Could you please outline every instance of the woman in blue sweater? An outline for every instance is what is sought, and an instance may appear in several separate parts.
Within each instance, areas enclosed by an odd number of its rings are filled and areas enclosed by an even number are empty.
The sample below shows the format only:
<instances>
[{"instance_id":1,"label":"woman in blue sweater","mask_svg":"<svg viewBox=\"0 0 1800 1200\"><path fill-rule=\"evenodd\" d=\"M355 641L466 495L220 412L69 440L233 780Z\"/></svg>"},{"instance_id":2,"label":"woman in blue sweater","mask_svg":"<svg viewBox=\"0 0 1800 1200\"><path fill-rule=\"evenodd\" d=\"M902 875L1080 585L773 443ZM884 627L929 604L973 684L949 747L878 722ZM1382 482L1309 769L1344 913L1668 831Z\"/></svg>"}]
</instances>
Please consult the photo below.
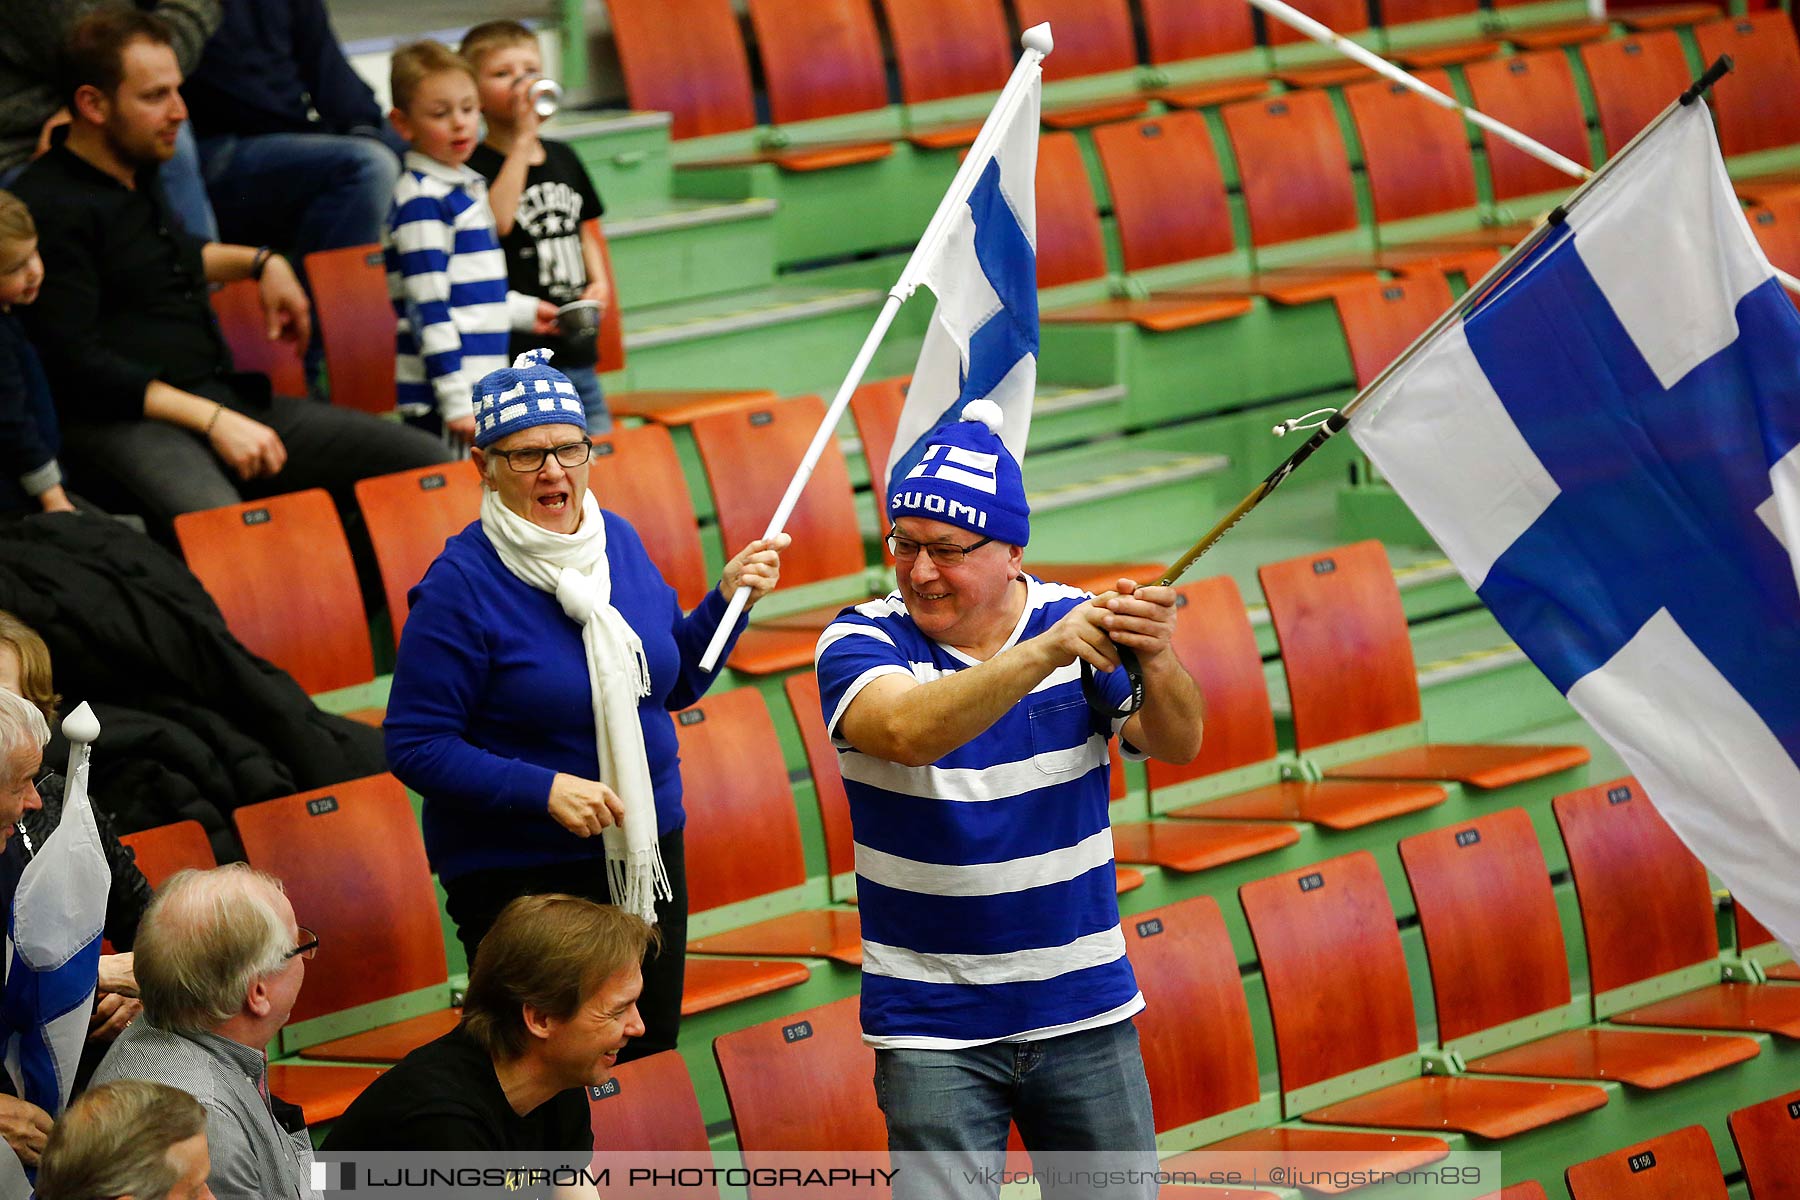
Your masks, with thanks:
<instances>
[{"instance_id":1,"label":"woman in blue sweater","mask_svg":"<svg viewBox=\"0 0 1800 1200\"><path fill-rule=\"evenodd\" d=\"M726 565L719 588L686 615L628 521L600 507L587 488L589 447L582 405L572 384L538 350L485 377L476 387L474 461L484 480L481 519L451 539L412 594L384 725L388 758L395 774L424 798L422 821L426 846L469 958L507 901L525 893L564 892L626 907L660 926L662 947L645 965L641 1009L647 1033L632 1045L636 1057L674 1047L679 1024L687 909L682 840L684 812L672 712L697 702L715 677L697 665L738 584L750 586L753 603L776 585L786 535L749 544Z\"/></svg>"}]
</instances>

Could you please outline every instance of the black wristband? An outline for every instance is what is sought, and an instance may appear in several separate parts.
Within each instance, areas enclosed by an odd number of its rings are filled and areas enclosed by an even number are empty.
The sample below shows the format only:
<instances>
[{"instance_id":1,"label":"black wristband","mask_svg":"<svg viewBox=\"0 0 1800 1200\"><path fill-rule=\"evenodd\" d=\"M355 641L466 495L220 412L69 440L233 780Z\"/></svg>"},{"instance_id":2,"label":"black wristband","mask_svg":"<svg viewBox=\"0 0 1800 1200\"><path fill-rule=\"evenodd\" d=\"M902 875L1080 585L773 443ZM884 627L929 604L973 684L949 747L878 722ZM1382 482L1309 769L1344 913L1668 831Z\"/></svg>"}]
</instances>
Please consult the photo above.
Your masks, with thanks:
<instances>
[{"instance_id":1,"label":"black wristband","mask_svg":"<svg viewBox=\"0 0 1800 1200\"><path fill-rule=\"evenodd\" d=\"M257 249L249 271L249 279L259 282L262 278L269 260L273 255L272 247L262 246Z\"/></svg>"}]
</instances>

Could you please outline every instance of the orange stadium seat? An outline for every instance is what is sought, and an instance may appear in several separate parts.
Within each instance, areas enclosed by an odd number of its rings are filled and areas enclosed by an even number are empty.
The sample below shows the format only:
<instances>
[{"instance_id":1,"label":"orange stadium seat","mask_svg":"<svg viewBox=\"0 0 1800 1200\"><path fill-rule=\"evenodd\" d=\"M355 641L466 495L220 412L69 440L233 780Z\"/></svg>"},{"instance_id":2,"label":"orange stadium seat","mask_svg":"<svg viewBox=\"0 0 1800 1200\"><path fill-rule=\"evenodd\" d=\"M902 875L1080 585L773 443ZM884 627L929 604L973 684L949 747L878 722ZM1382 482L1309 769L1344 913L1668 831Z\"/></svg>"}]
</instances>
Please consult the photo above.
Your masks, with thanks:
<instances>
[{"instance_id":1,"label":"orange stadium seat","mask_svg":"<svg viewBox=\"0 0 1800 1200\"><path fill-rule=\"evenodd\" d=\"M1739 955L1748 950L1773 944L1775 940L1771 932L1758 921L1742 904L1733 904L1735 943ZM1800 982L1800 963L1791 960L1764 964L1765 974L1769 980L1788 982Z\"/></svg>"},{"instance_id":2,"label":"orange stadium seat","mask_svg":"<svg viewBox=\"0 0 1800 1200\"><path fill-rule=\"evenodd\" d=\"M778 125L882 108L889 102L881 38L868 0L750 0L748 10L758 49L772 121Z\"/></svg>"},{"instance_id":3,"label":"orange stadium seat","mask_svg":"<svg viewBox=\"0 0 1800 1200\"><path fill-rule=\"evenodd\" d=\"M1125 0L1013 0L1021 30L1047 21L1053 25L1058 50L1043 61L1043 77L1047 83L1105 73L1130 71L1138 67L1132 17ZM1149 107L1145 98L1134 92L1083 102L1074 106L1047 105L1041 119L1046 126L1064 129L1094 125L1137 116Z\"/></svg>"},{"instance_id":4,"label":"orange stadium seat","mask_svg":"<svg viewBox=\"0 0 1800 1200\"><path fill-rule=\"evenodd\" d=\"M395 406L396 319L389 295L383 252L377 244L313 252L303 260L315 299L314 317L321 338L332 404L373 413L391 412Z\"/></svg>"},{"instance_id":5,"label":"orange stadium seat","mask_svg":"<svg viewBox=\"0 0 1800 1200\"><path fill-rule=\"evenodd\" d=\"M1236 253L1228 196L1205 118L1196 112L1173 112L1163 116L1098 128L1093 136L1112 198L1124 266L1128 273L1189 262L1199 266ZM1240 316L1252 310L1252 296L1263 296L1278 304L1299 304L1325 297L1340 279L1328 275L1318 279L1280 273L1170 285L1141 299L1115 299L1043 313L1045 322L1131 321L1152 332L1167 332Z\"/></svg>"},{"instance_id":6,"label":"orange stadium seat","mask_svg":"<svg viewBox=\"0 0 1800 1200\"><path fill-rule=\"evenodd\" d=\"M607 0L614 38L630 104L633 109L667 111L672 115L671 136L677 140L753 128L756 121L749 60L737 16L730 0ZM791 145L712 160L716 163L747 164L766 162L788 171L812 171L876 161L892 154L892 143L884 139ZM780 24L785 12L771 7L772 19ZM792 65L792 56L778 60L781 66Z\"/></svg>"},{"instance_id":7,"label":"orange stadium seat","mask_svg":"<svg viewBox=\"0 0 1800 1200\"><path fill-rule=\"evenodd\" d=\"M820 687L815 672L795 672L784 679L783 687L802 739L803 749L814 786L825 843L827 871L835 879L855 871L854 840L847 798L838 762L837 752L831 741L822 712Z\"/></svg>"},{"instance_id":8,"label":"orange stadium seat","mask_svg":"<svg viewBox=\"0 0 1800 1200\"><path fill-rule=\"evenodd\" d=\"M189 567L218 605L230 629L247 648L285 670L310 695L368 682L374 678L372 650L355 568L336 508L327 492L317 488L175 517L173 530ZM305 586L294 583L299 564L304 564Z\"/></svg>"},{"instance_id":9,"label":"orange stadium seat","mask_svg":"<svg viewBox=\"0 0 1800 1200\"><path fill-rule=\"evenodd\" d=\"M1123 918L1127 950L1147 1007L1135 1018L1159 1135L1244 1113L1261 1099L1255 1040L1236 957L1216 899L1200 896ZM1161 1163L1164 1170L1206 1173L1253 1166L1263 1173L1295 1154L1306 1156L1296 1161L1317 1170L1400 1172L1445 1158L1450 1146L1438 1137L1284 1127L1253 1130L1213 1141ZM1271 1199L1270 1192L1233 1193Z\"/></svg>"},{"instance_id":10,"label":"orange stadium seat","mask_svg":"<svg viewBox=\"0 0 1800 1200\"><path fill-rule=\"evenodd\" d=\"M1800 1200L1800 1174L1794 1171L1794 1163L1800 1163L1800 1091L1795 1091L1735 1110L1728 1118L1729 1129L1743 1167L1744 1179L1756 1200Z\"/></svg>"},{"instance_id":11,"label":"orange stadium seat","mask_svg":"<svg viewBox=\"0 0 1800 1200\"><path fill-rule=\"evenodd\" d=\"M1462 118L1387 80L1374 80L1347 87L1343 93L1362 146L1379 241L1384 245L1376 260L1379 265L1402 272L1419 267L1457 269L1491 248L1514 244L1529 232L1528 224L1485 229L1473 228L1479 202L1473 163ZM1388 232L1397 222L1465 213L1472 227L1466 232L1420 238ZM1421 71L1420 80L1446 93L1451 91L1449 76L1443 71Z\"/></svg>"},{"instance_id":12,"label":"orange stadium seat","mask_svg":"<svg viewBox=\"0 0 1800 1200\"><path fill-rule=\"evenodd\" d=\"M1263 566L1258 573L1277 634L1291 697L1296 748L1301 754L1342 741L1421 722L1420 697L1407 621L1384 547L1372 539ZM1325 768L1326 778L1452 780L1481 789L1501 788L1585 764L1592 756L1582 746L1425 743L1408 748Z\"/></svg>"},{"instance_id":13,"label":"orange stadium seat","mask_svg":"<svg viewBox=\"0 0 1800 1200\"><path fill-rule=\"evenodd\" d=\"M750 128L755 122L750 67L737 17L727 0L608 0L611 24L632 109L669 112L672 116L671 135L680 139Z\"/></svg>"},{"instance_id":14,"label":"orange stadium seat","mask_svg":"<svg viewBox=\"0 0 1800 1200\"><path fill-rule=\"evenodd\" d=\"M759 407L707 415L692 423L692 435L713 496L722 546L728 555L762 535L827 410L817 395L771 401ZM861 575L866 565L860 529L846 463L837 441L830 438L785 527L794 540L782 559L782 585L791 586ZM733 669L752 675L774 674L811 663L819 633L842 606L834 604L755 624L741 636L729 662ZM852 601L869 598L863 590Z\"/></svg>"},{"instance_id":15,"label":"orange stadium seat","mask_svg":"<svg viewBox=\"0 0 1800 1200\"><path fill-rule=\"evenodd\" d=\"M1505 26L1502 36L1511 44L1522 50L1548 49L1608 38L1612 33L1612 27L1607 20L1572 19L1558 19L1546 21L1519 21L1506 15L1508 10L1537 4L1541 0L1490 0L1494 13Z\"/></svg>"},{"instance_id":16,"label":"orange stadium seat","mask_svg":"<svg viewBox=\"0 0 1800 1200\"><path fill-rule=\"evenodd\" d=\"M300 349L287 340L268 340L258 283L245 279L219 287L211 293L211 302L235 370L261 373L268 377L276 396L306 397L309 390Z\"/></svg>"},{"instance_id":17,"label":"orange stadium seat","mask_svg":"<svg viewBox=\"0 0 1800 1200\"><path fill-rule=\"evenodd\" d=\"M1336 87L1371 75L1369 68L1335 54L1313 65L1281 67L1274 74L1291 89ZM1354 38L1372 30L1368 0L1301 0L1293 6L1341 35ZM1307 36L1281 21L1266 17L1263 23L1267 44L1274 48L1311 43Z\"/></svg>"},{"instance_id":18,"label":"orange stadium seat","mask_svg":"<svg viewBox=\"0 0 1800 1200\"><path fill-rule=\"evenodd\" d=\"M1683 969L1717 962L1719 954L1717 930L1706 869L1673 832L1634 779L1624 778L1555 797L1553 807L1569 857L1587 943L1591 991L1597 1002L1610 992ZM1602 1015L1615 1024L1761 1032L1800 1039L1800 990L1781 984L1711 983L1669 998Z\"/></svg>"},{"instance_id":19,"label":"orange stadium seat","mask_svg":"<svg viewBox=\"0 0 1800 1200\"><path fill-rule=\"evenodd\" d=\"M1174 650L1202 689L1206 707L1205 734L1199 756L1191 764L1146 763L1151 796L1194 782L1261 765L1267 767L1271 782L1172 811L1166 815L1181 818L1311 822L1333 829L1348 829L1441 804L1448 794L1436 784L1370 781L1275 779L1276 731L1258 648L1237 585L1229 576L1194 581L1177 588L1181 611L1174 635Z\"/></svg>"},{"instance_id":20,"label":"orange stadium seat","mask_svg":"<svg viewBox=\"0 0 1800 1200\"><path fill-rule=\"evenodd\" d=\"M337 1119L366 1087L380 1076L384 1067L328 1065L287 1061L269 1063L267 1070L268 1089L272 1094L301 1108L307 1125L316 1128Z\"/></svg>"},{"instance_id":21,"label":"orange stadium seat","mask_svg":"<svg viewBox=\"0 0 1800 1200\"><path fill-rule=\"evenodd\" d=\"M595 1152L592 1166L605 1169L612 1154L706 1155L710 1149L706 1127L685 1061L678 1051L670 1050L616 1065L605 1083L588 1089ZM607 1195L617 1200L668 1194L666 1187L631 1183L627 1172L616 1171ZM691 1192L698 1200L717 1200L718 1190L710 1179L702 1178L689 1183L684 1180L682 1192Z\"/></svg>"},{"instance_id":22,"label":"orange stadium seat","mask_svg":"<svg viewBox=\"0 0 1800 1200\"><path fill-rule=\"evenodd\" d=\"M1592 166L1585 115L1567 57L1561 50L1546 50L1472 64L1464 71L1475 109L1524 133L1582 166ZM1499 203L1548 193L1573 191L1579 181L1483 131L1494 200Z\"/></svg>"},{"instance_id":23,"label":"orange stadium seat","mask_svg":"<svg viewBox=\"0 0 1800 1200\"><path fill-rule=\"evenodd\" d=\"M1361 851L1242 886L1240 892L1270 1000L1282 1090L1286 1094L1417 1053L1419 1041L1404 951L1381 871L1369 851ZM1310 1122L1472 1134L1500 1140L1605 1106L1608 1097L1603 1089L1586 1085L1529 1082L1463 1075L1413 1077L1297 1115Z\"/></svg>"},{"instance_id":24,"label":"orange stadium seat","mask_svg":"<svg viewBox=\"0 0 1800 1200\"><path fill-rule=\"evenodd\" d=\"M1479 38L1457 41L1397 46L1390 44L1385 56L1413 70L1467 63L1494 56L1503 47L1498 39ZM1381 6L1382 24L1391 42L1394 32L1405 32L1408 27L1419 23L1458 18L1470 19L1478 17L1481 11L1477 0L1384 0Z\"/></svg>"},{"instance_id":25,"label":"orange stadium seat","mask_svg":"<svg viewBox=\"0 0 1800 1200\"><path fill-rule=\"evenodd\" d=\"M355 493L377 560L396 647L409 610L408 593L422 578L449 538L479 518L482 484L472 463L466 460L363 479L355 484Z\"/></svg>"},{"instance_id":26,"label":"orange stadium seat","mask_svg":"<svg viewBox=\"0 0 1800 1200\"><path fill-rule=\"evenodd\" d=\"M1416 903L1430 967L1440 1041L1446 1044L1517 1022L1543 1018L1570 1005L1571 995L1566 949L1549 874L1531 820L1523 809L1511 808L1468 822L1415 835L1399 842L1399 850ZM1662 1088L1756 1057L1760 1048L1754 1039L1576 1027L1472 1058L1467 1069L1473 1073L1572 1079L1616 1079L1639 1088Z\"/></svg>"},{"instance_id":27,"label":"orange stadium seat","mask_svg":"<svg viewBox=\"0 0 1800 1200\"><path fill-rule=\"evenodd\" d=\"M911 105L1000 90L1013 70L1014 58L1006 17L999 0L881 0L894 53L903 101ZM971 144L980 122L962 121L940 127L911 131L909 140L922 148L935 149Z\"/></svg>"},{"instance_id":28,"label":"orange stadium seat","mask_svg":"<svg viewBox=\"0 0 1800 1200\"><path fill-rule=\"evenodd\" d=\"M423 991L448 988L447 965L436 891L418 822L404 789L392 775L380 774L237 809L232 815L251 865L282 879L299 921L320 935L320 953L307 966L307 982L290 1019L299 1022ZM418 1016L302 1048L302 1058L388 1064L455 1027L459 1011L435 1006Z\"/></svg>"},{"instance_id":29,"label":"orange stadium seat","mask_svg":"<svg viewBox=\"0 0 1800 1200\"><path fill-rule=\"evenodd\" d=\"M1203 119L1198 113L1174 113L1140 122L1102 125L1092 135L1101 157L1119 226L1126 271L1229 254L1234 250L1226 191ZM1106 273L1101 225L1078 146L1071 140L1055 145L1048 137L1041 142L1037 184L1040 207L1040 285L1097 279ZM1043 324L1130 322L1150 332L1168 332L1241 316L1254 307L1247 295L1199 298L1161 293L1140 298L1120 297L1042 310ZM1167 197L1181 196L1176 208L1163 207Z\"/></svg>"},{"instance_id":30,"label":"orange stadium seat","mask_svg":"<svg viewBox=\"0 0 1800 1200\"><path fill-rule=\"evenodd\" d=\"M721 906L774 897L806 884L805 853L780 742L760 691L741 688L711 695L676 717L686 807L693 817L685 832L691 912L695 916ZM744 956L826 957L857 967L862 961L860 921L855 911L815 908L691 939L688 947L693 953Z\"/></svg>"},{"instance_id":31,"label":"orange stadium seat","mask_svg":"<svg viewBox=\"0 0 1800 1200\"><path fill-rule=\"evenodd\" d=\"M681 608L689 612L702 601L715 582L706 570L695 512L671 435L663 426L650 424L629 428L617 427L609 434L594 438L594 451L590 461L589 486L600 506L625 518L634 527L663 578L675 589Z\"/></svg>"},{"instance_id":32,"label":"orange stadium seat","mask_svg":"<svg viewBox=\"0 0 1800 1200\"><path fill-rule=\"evenodd\" d=\"M1568 1167L1564 1175L1573 1200L1725 1200L1728 1194L1711 1138L1703 1126L1693 1125Z\"/></svg>"},{"instance_id":33,"label":"orange stadium seat","mask_svg":"<svg viewBox=\"0 0 1800 1200\"><path fill-rule=\"evenodd\" d=\"M1148 49L1148 63L1157 66L1189 64L1224 55L1241 55L1258 49L1250 5L1197 5L1183 0L1140 0L1140 8ZM1180 108L1203 108L1263 94L1269 89L1270 79L1262 75L1249 75L1205 80L1157 87L1151 95L1168 106Z\"/></svg>"},{"instance_id":34,"label":"orange stadium seat","mask_svg":"<svg viewBox=\"0 0 1800 1200\"><path fill-rule=\"evenodd\" d=\"M1692 31L1705 64L1723 55L1732 56L1735 69L1715 86L1709 98L1717 119L1721 150L1728 158L1762 151L1784 149L1800 153L1800 98L1792 84L1800 75L1800 48L1790 16L1780 11L1770 11L1698 25ZM1800 190L1800 170L1791 169L1738 180L1739 194L1765 201L1775 194Z\"/></svg>"},{"instance_id":35,"label":"orange stadium seat","mask_svg":"<svg viewBox=\"0 0 1800 1200\"><path fill-rule=\"evenodd\" d=\"M1454 299L1444 275L1435 271L1398 279L1377 281L1341 291L1333 297L1352 360L1357 388L1364 388L1397 357L1440 315L1450 308Z\"/></svg>"},{"instance_id":36,"label":"orange stadium seat","mask_svg":"<svg viewBox=\"0 0 1800 1200\"><path fill-rule=\"evenodd\" d=\"M887 1168L887 1130L871 1084L875 1067L874 1050L862 1042L858 1013L859 997L851 997L715 1037L713 1048L746 1167L791 1165L795 1160L781 1156L802 1153L811 1170ZM758 1197L790 1194L759 1187ZM879 1181L869 1194L879 1197L886 1192Z\"/></svg>"},{"instance_id":37,"label":"orange stadium seat","mask_svg":"<svg viewBox=\"0 0 1800 1200\"><path fill-rule=\"evenodd\" d=\"M1673 29L1583 44L1578 51L1592 86L1604 148L1608 155L1614 154L1674 101L1693 80L1680 35Z\"/></svg>"},{"instance_id":38,"label":"orange stadium seat","mask_svg":"<svg viewBox=\"0 0 1800 1200\"><path fill-rule=\"evenodd\" d=\"M132 850L137 867L153 889L157 888L170 876L183 869L207 870L218 864L203 825L193 820L184 820L121 836L120 841Z\"/></svg>"}]
</instances>

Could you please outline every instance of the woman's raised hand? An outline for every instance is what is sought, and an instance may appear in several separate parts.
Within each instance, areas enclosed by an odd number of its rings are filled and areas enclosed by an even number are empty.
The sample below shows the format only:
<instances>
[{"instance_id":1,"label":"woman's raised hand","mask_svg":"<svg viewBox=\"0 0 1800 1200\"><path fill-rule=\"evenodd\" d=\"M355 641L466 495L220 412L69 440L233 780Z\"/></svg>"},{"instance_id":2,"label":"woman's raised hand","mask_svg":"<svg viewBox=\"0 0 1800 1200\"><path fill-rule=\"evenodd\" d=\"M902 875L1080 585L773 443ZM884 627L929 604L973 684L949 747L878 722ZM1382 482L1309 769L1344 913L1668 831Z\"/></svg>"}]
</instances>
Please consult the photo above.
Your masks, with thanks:
<instances>
[{"instance_id":1,"label":"woman's raised hand","mask_svg":"<svg viewBox=\"0 0 1800 1200\"><path fill-rule=\"evenodd\" d=\"M720 583L720 593L728 599L735 593L739 586L748 586L751 592L747 607L752 606L778 584L780 571L780 552L791 544L791 535L781 533L770 539L759 539L751 542L726 564Z\"/></svg>"}]
</instances>

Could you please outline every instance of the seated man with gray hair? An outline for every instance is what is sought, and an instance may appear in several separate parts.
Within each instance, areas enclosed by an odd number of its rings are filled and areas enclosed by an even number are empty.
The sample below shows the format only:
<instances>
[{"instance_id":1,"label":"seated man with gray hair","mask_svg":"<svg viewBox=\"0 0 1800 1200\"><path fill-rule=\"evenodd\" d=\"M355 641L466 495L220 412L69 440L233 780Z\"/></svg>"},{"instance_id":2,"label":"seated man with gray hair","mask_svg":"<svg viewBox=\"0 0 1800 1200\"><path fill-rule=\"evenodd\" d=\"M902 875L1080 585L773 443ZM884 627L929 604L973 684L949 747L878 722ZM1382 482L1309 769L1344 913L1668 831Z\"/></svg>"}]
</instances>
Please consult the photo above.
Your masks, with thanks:
<instances>
[{"instance_id":1,"label":"seated man with gray hair","mask_svg":"<svg viewBox=\"0 0 1800 1200\"><path fill-rule=\"evenodd\" d=\"M322 1148L329 1153L366 1150L559 1153L583 1167L592 1158L593 1142L586 1087L605 1084L625 1044L645 1031L636 1006L643 982L640 964L657 932L642 919L620 908L563 893L521 896L508 904L480 943L471 972L460 1025L452 1032L414 1051L366 1088L334 1125Z\"/></svg>"},{"instance_id":2,"label":"seated man with gray hair","mask_svg":"<svg viewBox=\"0 0 1800 1200\"><path fill-rule=\"evenodd\" d=\"M300 1110L269 1094L265 1047L286 1023L304 980L305 961L317 952L318 938L299 926L279 880L240 863L208 870L179 872L163 883L139 925L135 965L144 1015L121 1034L95 1074L95 1084L129 1078L155 1080L189 1092L207 1109L211 1170L207 1181L218 1200L262 1200L266 1197L311 1197L311 1143Z\"/></svg>"},{"instance_id":3,"label":"seated man with gray hair","mask_svg":"<svg viewBox=\"0 0 1800 1200\"><path fill-rule=\"evenodd\" d=\"M210 1168L205 1109L188 1094L158 1082L123 1079L77 1095L57 1123L42 1157L36 1181L36 1200L109 1200L126 1196L134 1200L202 1200L209 1195L206 1184Z\"/></svg>"}]
</instances>

